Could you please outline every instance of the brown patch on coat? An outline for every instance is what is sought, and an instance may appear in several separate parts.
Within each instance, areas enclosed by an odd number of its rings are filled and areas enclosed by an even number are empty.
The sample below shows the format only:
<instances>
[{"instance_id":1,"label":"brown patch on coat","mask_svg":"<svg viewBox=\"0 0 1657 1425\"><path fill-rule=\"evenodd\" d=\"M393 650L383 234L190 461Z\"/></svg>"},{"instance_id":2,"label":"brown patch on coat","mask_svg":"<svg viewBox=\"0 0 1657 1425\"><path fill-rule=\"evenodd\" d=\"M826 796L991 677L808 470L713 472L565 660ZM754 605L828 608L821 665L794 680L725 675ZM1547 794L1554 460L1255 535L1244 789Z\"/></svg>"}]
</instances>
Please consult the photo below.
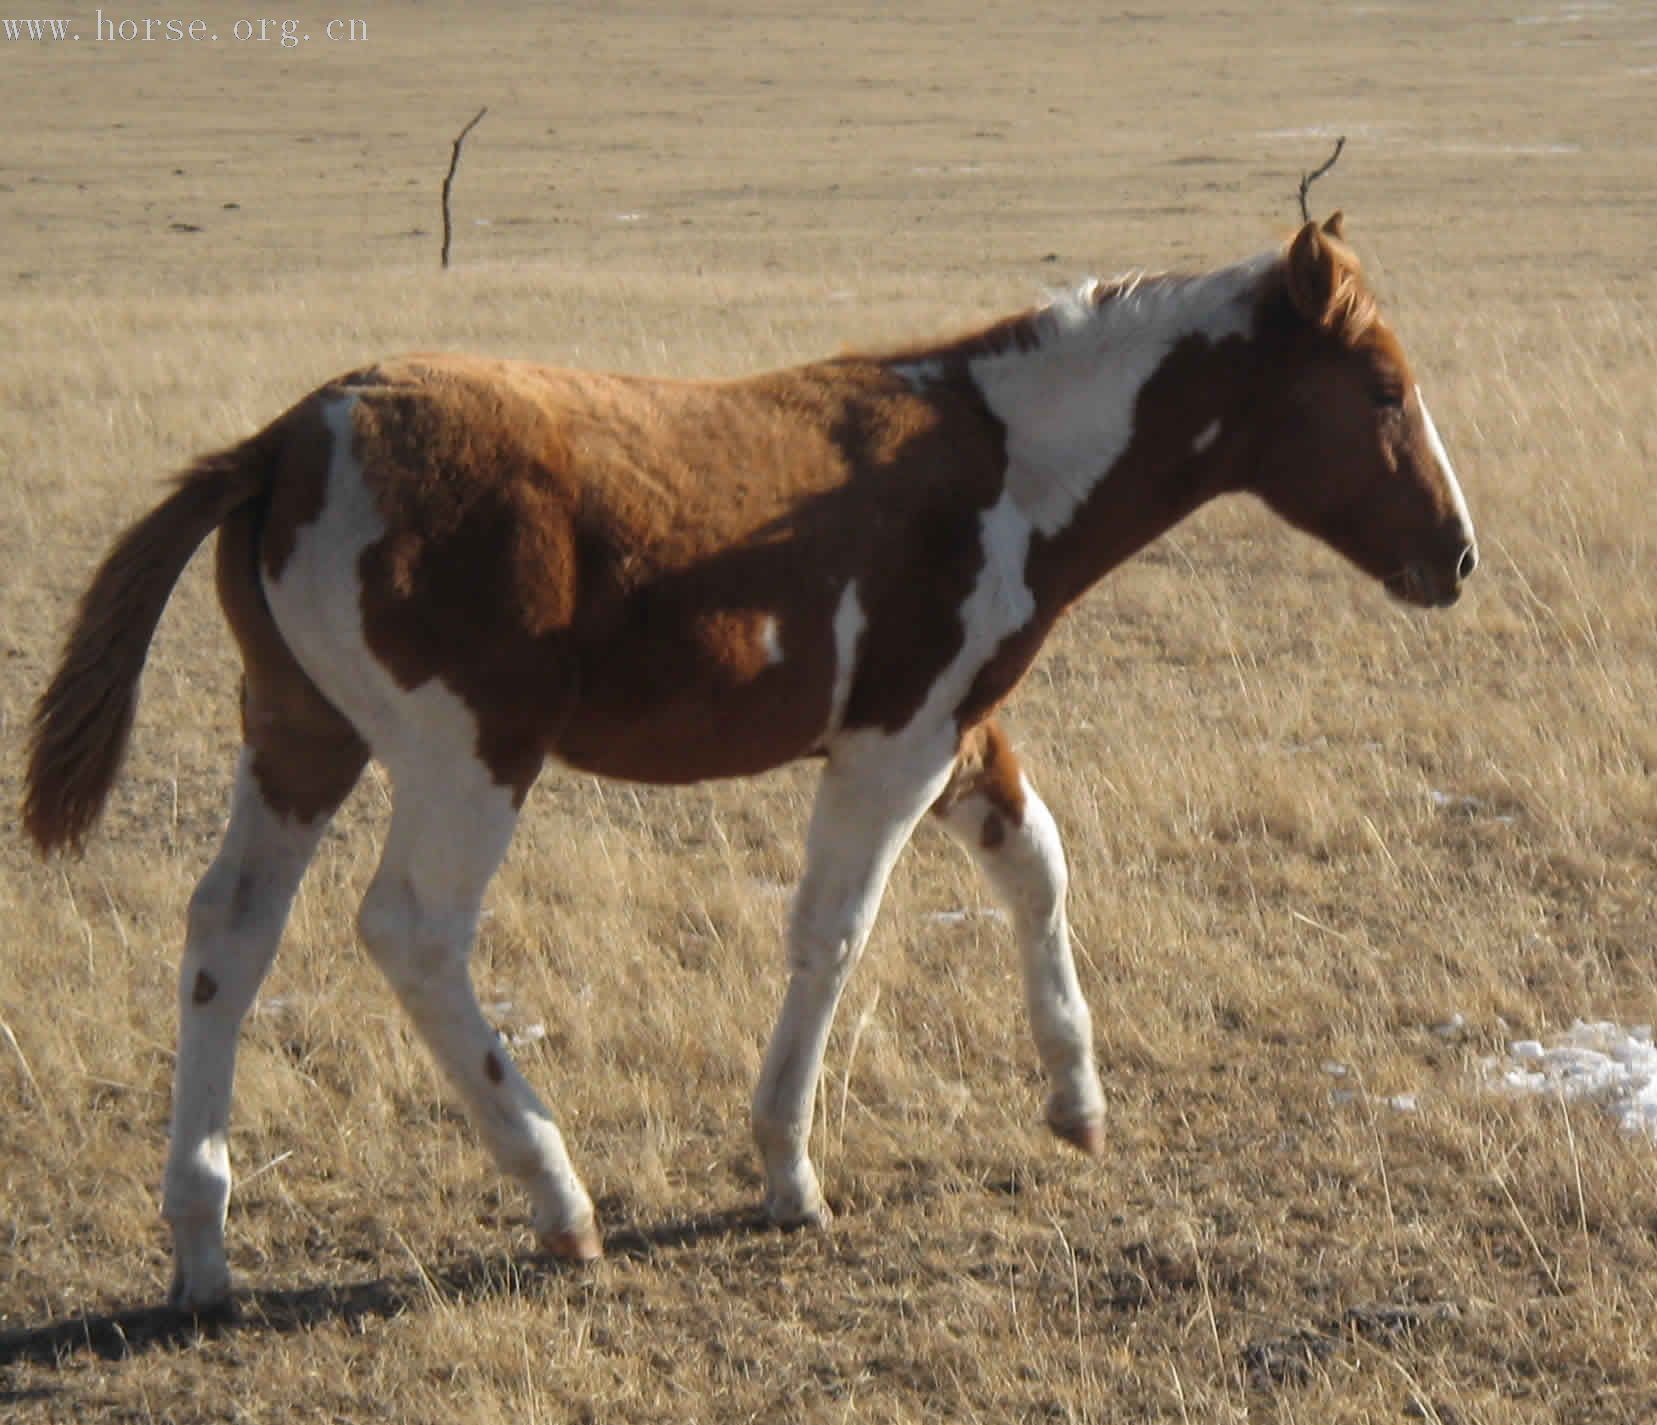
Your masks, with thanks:
<instances>
[{"instance_id":1,"label":"brown patch on coat","mask_svg":"<svg viewBox=\"0 0 1657 1425\"><path fill-rule=\"evenodd\" d=\"M500 1060L494 1052L490 1051L486 1055L484 1063L485 1074L491 1083L499 1084L503 1081L504 1073Z\"/></svg>"},{"instance_id":2,"label":"brown patch on coat","mask_svg":"<svg viewBox=\"0 0 1657 1425\"><path fill-rule=\"evenodd\" d=\"M1000 430L973 392L921 396L876 363L852 357L730 383L655 381L456 356L427 356L389 363L318 395L354 394L355 453L387 529L359 560L367 643L405 688L440 678L478 717L478 751L497 779L521 797L546 754L598 774L669 784L759 772L815 750L827 726L836 671L833 616L851 584L868 619L843 723L897 728L908 722L963 639L959 610L981 567L979 516L998 496L1004 460ZM773 617L785 661L766 659L760 630Z\"/></svg>"},{"instance_id":3,"label":"brown patch on coat","mask_svg":"<svg viewBox=\"0 0 1657 1425\"><path fill-rule=\"evenodd\" d=\"M205 970L200 970L194 980L191 995L192 1004L199 1006L209 1003L217 994L218 986L214 978Z\"/></svg>"},{"instance_id":4,"label":"brown patch on coat","mask_svg":"<svg viewBox=\"0 0 1657 1425\"><path fill-rule=\"evenodd\" d=\"M931 809L942 816L969 797L978 795L988 802L990 809L981 830L980 841L989 850L1002 843L1008 827L1018 828L1024 822L1025 796L1021 766L1002 727L995 720L986 720L963 734L950 780Z\"/></svg>"}]
</instances>

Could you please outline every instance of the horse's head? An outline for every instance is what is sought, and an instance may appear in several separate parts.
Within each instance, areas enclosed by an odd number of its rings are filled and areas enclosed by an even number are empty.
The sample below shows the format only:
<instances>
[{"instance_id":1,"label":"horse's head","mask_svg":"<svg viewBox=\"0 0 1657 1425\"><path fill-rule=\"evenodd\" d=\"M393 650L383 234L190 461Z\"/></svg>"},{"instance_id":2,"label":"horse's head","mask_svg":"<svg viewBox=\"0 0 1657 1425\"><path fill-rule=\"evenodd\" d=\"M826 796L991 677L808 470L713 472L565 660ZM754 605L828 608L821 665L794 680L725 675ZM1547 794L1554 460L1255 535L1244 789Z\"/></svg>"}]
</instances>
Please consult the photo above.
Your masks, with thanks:
<instances>
[{"instance_id":1,"label":"horse's head","mask_svg":"<svg viewBox=\"0 0 1657 1425\"><path fill-rule=\"evenodd\" d=\"M1321 225L1309 221L1288 246L1281 285L1267 303L1261 334L1275 347L1271 378L1259 395L1256 455L1247 485L1290 522L1322 539L1409 603L1433 608L1453 603L1478 560L1474 532L1461 491L1397 337L1381 318L1352 250L1343 240L1339 213Z\"/></svg>"}]
</instances>

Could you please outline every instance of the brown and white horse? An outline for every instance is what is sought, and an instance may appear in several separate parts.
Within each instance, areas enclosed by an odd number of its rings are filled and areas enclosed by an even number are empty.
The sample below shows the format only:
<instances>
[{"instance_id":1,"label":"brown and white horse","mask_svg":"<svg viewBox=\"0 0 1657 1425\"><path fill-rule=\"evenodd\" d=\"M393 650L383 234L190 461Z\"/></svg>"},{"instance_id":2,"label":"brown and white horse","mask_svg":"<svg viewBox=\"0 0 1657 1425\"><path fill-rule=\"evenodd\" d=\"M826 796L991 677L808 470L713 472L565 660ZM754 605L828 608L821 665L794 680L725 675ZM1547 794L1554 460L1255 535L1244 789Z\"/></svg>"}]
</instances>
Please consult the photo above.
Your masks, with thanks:
<instances>
[{"instance_id":1,"label":"brown and white horse","mask_svg":"<svg viewBox=\"0 0 1657 1425\"><path fill-rule=\"evenodd\" d=\"M592 1205L554 1123L479 1010L466 967L484 893L542 763L664 784L752 774L807 755L825 759L789 934L790 981L752 1104L772 1220L820 1224L828 1215L806 1144L829 1025L900 849L928 809L967 847L1011 912L1053 1131L1089 1151L1106 1132L1089 1020L1067 942L1064 858L1057 829L993 718L1064 609L1104 574L1213 496L1245 490L1342 553L1410 604L1449 605L1477 561L1469 513L1397 339L1379 315L1336 217L1262 256L1202 275L1095 283L962 339L714 383L650 380L443 354L393 360L329 382L244 443L203 459L113 548L82 601L60 669L37 708L24 822L43 851L84 838L116 777L153 628L191 551L218 528L218 592L244 662L241 750L223 847L191 899L179 994L181 1027L163 1211L175 1238L174 1302L203 1310L227 1299L228 1116L238 1028L271 962L297 885L327 823L372 755L390 771L396 808L357 928L502 1166L529 1190L538 1237L553 1253L584 1260L602 1251Z\"/></svg>"}]
</instances>

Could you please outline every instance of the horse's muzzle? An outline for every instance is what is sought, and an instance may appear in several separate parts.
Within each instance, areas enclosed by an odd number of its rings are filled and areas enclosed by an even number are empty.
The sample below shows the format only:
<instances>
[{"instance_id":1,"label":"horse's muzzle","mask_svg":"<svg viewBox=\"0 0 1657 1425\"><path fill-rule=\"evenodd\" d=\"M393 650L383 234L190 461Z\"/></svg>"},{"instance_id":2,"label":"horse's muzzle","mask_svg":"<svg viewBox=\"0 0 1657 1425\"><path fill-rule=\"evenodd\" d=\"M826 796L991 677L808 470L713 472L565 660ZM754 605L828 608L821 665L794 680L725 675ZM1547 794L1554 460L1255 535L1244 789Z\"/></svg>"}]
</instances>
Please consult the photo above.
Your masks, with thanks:
<instances>
[{"instance_id":1,"label":"horse's muzzle","mask_svg":"<svg viewBox=\"0 0 1657 1425\"><path fill-rule=\"evenodd\" d=\"M1477 545L1469 541L1460 550L1452 562L1413 561L1382 581L1388 592L1402 601L1422 608L1447 608L1456 603L1460 596L1462 585L1478 566Z\"/></svg>"}]
</instances>

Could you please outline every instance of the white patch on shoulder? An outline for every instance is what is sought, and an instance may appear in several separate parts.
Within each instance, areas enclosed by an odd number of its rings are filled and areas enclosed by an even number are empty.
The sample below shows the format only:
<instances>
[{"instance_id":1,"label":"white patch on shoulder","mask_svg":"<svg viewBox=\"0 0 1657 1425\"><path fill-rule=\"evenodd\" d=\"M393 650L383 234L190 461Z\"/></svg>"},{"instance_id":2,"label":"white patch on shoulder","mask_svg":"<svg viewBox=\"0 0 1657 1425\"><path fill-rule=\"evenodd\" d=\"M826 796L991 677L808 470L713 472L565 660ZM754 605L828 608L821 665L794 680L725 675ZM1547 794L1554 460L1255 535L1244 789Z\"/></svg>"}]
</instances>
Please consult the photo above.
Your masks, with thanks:
<instances>
[{"instance_id":1,"label":"white patch on shoulder","mask_svg":"<svg viewBox=\"0 0 1657 1425\"><path fill-rule=\"evenodd\" d=\"M1468 545L1475 542L1474 528L1464 496L1444 446L1420 390L1418 385L1415 392L1422 416L1429 447L1440 466L1450 492L1454 509L1464 528Z\"/></svg>"},{"instance_id":2,"label":"white patch on shoulder","mask_svg":"<svg viewBox=\"0 0 1657 1425\"><path fill-rule=\"evenodd\" d=\"M784 656L781 642L779 622L774 615L767 615L762 620L760 626L760 644L765 654L768 666L776 666L782 663Z\"/></svg>"},{"instance_id":3,"label":"white patch on shoulder","mask_svg":"<svg viewBox=\"0 0 1657 1425\"><path fill-rule=\"evenodd\" d=\"M1222 425L1220 419L1215 419L1201 431L1197 434L1192 443L1192 452L1201 454L1213 445L1221 433Z\"/></svg>"},{"instance_id":4,"label":"white patch on shoulder","mask_svg":"<svg viewBox=\"0 0 1657 1425\"><path fill-rule=\"evenodd\" d=\"M1100 300L1097 293L1077 294L1048 308L1039 344L1033 350L1001 352L973 360L971 370L989 406L1007 428L1008 489L1035 529L1048 536L1065 527L1095 485L1109 474L1132 440L1137 398L1177 342L1194 335L1216 342L1252 330L1254 296L1264 275L1282 258L1275 250L1197 278L1143 277L1123 284Z\"/></svg>"}]
</instances>

